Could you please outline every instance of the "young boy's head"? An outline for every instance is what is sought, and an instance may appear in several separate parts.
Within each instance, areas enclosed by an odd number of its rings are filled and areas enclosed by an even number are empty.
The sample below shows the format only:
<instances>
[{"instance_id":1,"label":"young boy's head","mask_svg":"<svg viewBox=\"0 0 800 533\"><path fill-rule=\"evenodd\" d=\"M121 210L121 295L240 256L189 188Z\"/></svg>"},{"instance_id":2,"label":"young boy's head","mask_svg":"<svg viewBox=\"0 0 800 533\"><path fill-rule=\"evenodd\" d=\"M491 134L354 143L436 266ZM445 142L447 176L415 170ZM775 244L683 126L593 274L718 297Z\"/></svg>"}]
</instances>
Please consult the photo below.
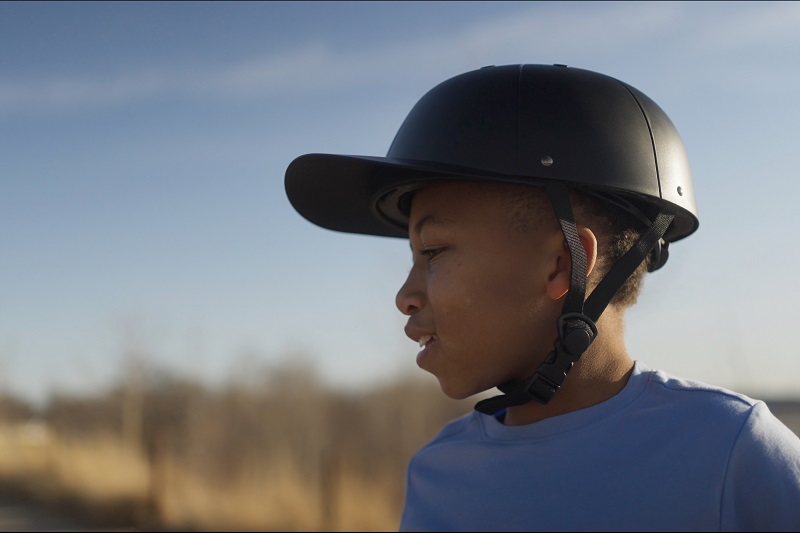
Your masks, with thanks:
<instances>
[{"instance_id":1,"label":"young boy's head","mask_svg":"<svg viewBox=\"0 0 800 533\"><path fill-rule=\"evenodd\" d=\"M546 193L539 187L505 183L448 181L416 189L410 201L409 234L413 260L408 278L397 294L396 305L409 318L405 333L424 347L417 359L419 366L437 376L445 393L454 398L463 398L506 382L527 378L551 350L556 334L556 323L570 283L570 254ZM618 209L604 205L588 196L572 193L579 240L587 256L588 287L590 291L641 233L640 224ZM640 265L613 298L603 316L605 337L621 334L622 311L635 302L647 261Z\"/></svg>"},{"instance_id":2,"label":"young boy's head","mask_svg":"<svg viewBox=\"0 0 800 533\"><path fill-rule=\"evenodd\" d=\"M584 352L591 354L581 365L607 366L615 353L624 352L621 325L622 312L635 302L644 272L664 265L669 243L690 235L697 227L691 179L683 145L669 118L651 99L629 85L598 73L561 66L518 65L486 68L456 76L432 89L418 102L400 128L386 158L311 154L293 160L286 174L287 194L297 210L315 224L341 231L409 238L413 257L411 272L395 298L398 309L409 317L405 333L423 346L417 364L437 376L445 393L459 399L499 385L507 395L478 407L487 413L533 400L547 404Z\"/></svg>"}]
</instances>

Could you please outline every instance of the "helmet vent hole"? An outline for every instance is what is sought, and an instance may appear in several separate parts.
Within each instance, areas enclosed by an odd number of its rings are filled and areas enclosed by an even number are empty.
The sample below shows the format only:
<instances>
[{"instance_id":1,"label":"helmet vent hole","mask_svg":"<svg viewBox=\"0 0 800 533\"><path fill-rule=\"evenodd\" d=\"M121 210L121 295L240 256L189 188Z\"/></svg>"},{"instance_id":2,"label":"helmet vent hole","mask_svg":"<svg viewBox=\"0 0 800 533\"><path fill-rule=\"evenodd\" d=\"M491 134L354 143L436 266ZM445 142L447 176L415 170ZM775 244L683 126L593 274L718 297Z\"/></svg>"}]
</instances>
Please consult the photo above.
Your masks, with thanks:
<instances>
[{"instance_id":1,"label":"helmet vent hole","mask_svg":"<svg viewBox=\"0 0 800 533\"><path fill-rule=\"evenodd\" d=\"M681 186L678 186L677 188L677 192L679 196L682 196L683 194L683 190Z\"/></svg>"},{"instance_id":2,"label":"helmet vent hole","mask_svg":"<svg viewBox=\"0 0 800 533\"><path fill-rule=\"evenodd\" d=\"M547 167L551 166L554 162L552 158L549 156L544 156L541 158L541 162L543 166Z\"/></svg>"}]
</instances>

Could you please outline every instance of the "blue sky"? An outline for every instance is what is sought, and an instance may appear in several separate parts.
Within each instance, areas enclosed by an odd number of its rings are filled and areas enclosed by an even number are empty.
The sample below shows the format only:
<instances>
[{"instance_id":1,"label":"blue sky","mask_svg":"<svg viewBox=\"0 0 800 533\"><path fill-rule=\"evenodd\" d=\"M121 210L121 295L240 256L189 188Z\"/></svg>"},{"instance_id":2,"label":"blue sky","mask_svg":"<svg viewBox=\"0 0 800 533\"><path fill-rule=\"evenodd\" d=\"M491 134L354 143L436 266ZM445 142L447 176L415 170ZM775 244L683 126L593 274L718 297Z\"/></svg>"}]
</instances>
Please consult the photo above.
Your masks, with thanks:
<instances>
[{"instance_id":1,"label":"blue sky","mask_svg":"<svg viewBox=\"0 0 800 533\"><path fill-rule=\"evenodd\" d=\"M692 165L701 224L696 235L673 246L667 267L649 277L640 301L629 313L626 333L630 354L657 368L755 394L800 394L800 361L791 309L800 296L795 277L800 255L791 240L800 230L795 203L800 194L796 160L800 137L800 3L788 2L674 2L212 3L3 3L0 13L0 387L39 402L54 390L90 392L112 383L131 354L216 384L254 364L304 356L335 386L360 387L418 371L413 360L418 348L402 334L404 319L394 307L394 296L411 264L405 241L341 234L312 226L293 211L283 193L283 171L295 156L312 152L383 155L407 112L428 89L451 76L489 64L560 63L610 74L642 90L665 109L683 136Z\"/></svg>"}]
</instances>

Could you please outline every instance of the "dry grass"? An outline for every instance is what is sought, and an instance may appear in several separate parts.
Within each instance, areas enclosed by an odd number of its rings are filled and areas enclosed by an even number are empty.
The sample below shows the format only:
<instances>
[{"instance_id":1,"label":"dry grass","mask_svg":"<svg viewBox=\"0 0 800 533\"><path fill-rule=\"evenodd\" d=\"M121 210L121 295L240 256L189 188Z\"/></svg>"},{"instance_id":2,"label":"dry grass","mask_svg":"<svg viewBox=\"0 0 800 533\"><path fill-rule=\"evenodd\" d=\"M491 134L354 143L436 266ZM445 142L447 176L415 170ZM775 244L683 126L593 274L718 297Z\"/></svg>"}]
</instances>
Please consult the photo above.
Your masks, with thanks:
<instances>
[{"instance_id":1,"label":"dry grass","mask_svg":"<svg viewBox=\"0 0 800 533\"><path fill-rule=\"evenodd\" d=\"M28 493L49 501L68 501L96 514L93 518L107 525L124 526L131 520L150 525L155 524L171 529L256 531L271 530L387 531L397 529L397 507L392 490L386 490L395 480L364 480L346 471L329 480L308 479L293 462L291 456L271 457L272 463L251 461L250 471L216 482L199 475L176 458L168 457L156 463L149 462L144 455L113 436L98 435L88 439L65 439L48 432L46 440L29 438L30 428L23 425L0 425L0 478L19 484ZM110 512L118 513L117 517L108 516Z\"/></svg>"},{"instance_id":2,"label":"dry grass","mask_svg":"<svg viewBox=\"0 0 800 533\"><path fill-rule=\"evenodd\" d=\"M445 399L434 383L402 382L357 396L326 391L305 368L266 374L261 382L233 383L226 390L212 392L190 383L151 378L150 386L134 390L122 388L94 398L56 398L40 423L0 423L0 480L50 502L65 502L89 515L98 525L182 530L381 531L397 530L402 505L405 467L412 453L432 437L444 422L467 411L472 405Z\"/></svg>"},{"instance_id":3,"label":"dry grass","mask_svg":"<svg viewBox=\"0 0 800 533\"><path fill-rule=\"evenodd\" d=\"M147 495L150 479L150 471L148 463L141 451L122 442L116 437L105 434L99 434L90 439L73 440L69 439L56 439L52 444L50 455L50 474L56 484L83 500L98 504L111 501L143 499Z\"/></svg>"},{"instance_id":4,"label":"dry grass","mask_svg":"<svg viewBox=\"0 0 800 533\"><path fill-rule=\"evenodd\" d=\"M0 474L4 477L12 477L19 473L25 473L40 474L48 471L51 457L53 436L46 425L41 423L8 423L0 425Z\"/></svg>"},{"instance_id":5,"label":"dry grass","mask_svg":"<svg viewBox=\"0 0 800 533\"><path fill-rule=\"evenodd\" d=\"M218 484L213 484L176 465L165 465L166 480L158 503L162 522L173 527L190 526L198 529L209 530L310 530L320 526L320 517L313 500L313 489L302 482L302 478L289 466L279 466L263 479L234 479Z\"/></svg>"},{"instance_id":6,"label":"dry grass","mask_svg":"<svg viewBox=\"0 0 800 533\"><path fill-rule=\"evenodd\" d=\"M323 493L319 487L302 482L302 475L286 462L270 469L270 473L262 478L239 479L223 485L210 485L185 470L169 469L168 480L160 504L161 517L164 523L174 528L187 527L209 531L230 530L275 531L308 530L353 531L385 531L396 530L397 524L396 507L390 499L391 495L373 483L347 475L338 477L328 493ZM326 511L326 499L330 499L330 508Z\"/></svg>"}]
</instances>

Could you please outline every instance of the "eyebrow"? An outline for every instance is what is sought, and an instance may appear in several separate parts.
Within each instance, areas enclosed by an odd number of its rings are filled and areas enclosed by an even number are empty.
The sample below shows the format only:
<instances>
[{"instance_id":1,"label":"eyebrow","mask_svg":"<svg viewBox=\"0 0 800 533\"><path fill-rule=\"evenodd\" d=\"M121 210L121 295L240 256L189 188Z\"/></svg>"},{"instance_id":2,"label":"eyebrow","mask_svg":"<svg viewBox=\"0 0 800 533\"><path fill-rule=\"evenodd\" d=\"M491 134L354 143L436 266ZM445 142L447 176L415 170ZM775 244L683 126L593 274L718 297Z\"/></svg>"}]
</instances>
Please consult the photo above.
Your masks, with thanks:
<instances>
[{"instance_id":1,"label":"eyebrow","mask_svg":"<svg viewBox=\"0 0 800 533\"><path fill-rule=\"evenodd\" d=\"M426 223L439 224L439 225L448 223L453 221L451 219L441 218L431 214L423 217L415 224L413 230L415 234L419 234Z\"/></svg>"}]
</instances>

